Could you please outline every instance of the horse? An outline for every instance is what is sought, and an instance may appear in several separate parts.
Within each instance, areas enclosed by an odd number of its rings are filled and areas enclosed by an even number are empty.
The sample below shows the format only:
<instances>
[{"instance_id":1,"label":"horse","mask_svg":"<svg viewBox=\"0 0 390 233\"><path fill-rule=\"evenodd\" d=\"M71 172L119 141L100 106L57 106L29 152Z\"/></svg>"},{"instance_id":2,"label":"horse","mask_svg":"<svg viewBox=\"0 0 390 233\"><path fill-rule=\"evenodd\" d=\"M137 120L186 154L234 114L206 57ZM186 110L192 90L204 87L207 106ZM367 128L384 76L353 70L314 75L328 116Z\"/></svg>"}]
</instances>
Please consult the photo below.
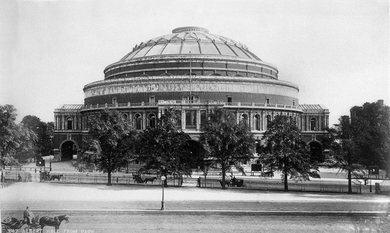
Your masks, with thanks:
<instances>
[{"instance_id":1,"label":"horse","mask_svg":"<svg viewBox=\"0 0 390 233\"><path fill-rule=\"evenodd\" d=\"M51 175L50 178L50 180L53 180L58 179L59 182L60 180L63 176L64 175Z\"/></svg>"},{"instance_id":2,"label":"horse","mask_svg":"<svg viewBox=\"0 0 390 233\"><path fill-rule=\"evenodd\" d=\"M151 177L147 177L144 179L144 183L147 184L147 182L151 182L153 185L153 182L158 178L154 177L150 178Z\"/></svg>"},{"instance_id":3,"label":"horse","mask_svg":"<svg viewBox=\"0 0 390 233\"><path fill-rule=\"evenodd\" d=\"M138 183L144 183L145 181L138 175L133 175L133 180L137 182Z\"/></svg>"},{"instance_id":4,"label":"horse","mask_svg":"<svg viewBox=\"0 0 390 233\"><path fill-rule=\"evenodd\" d=\"M39 221L39 225L41 226L42 231L45 226L53 226L55 227L55 231L56 233L59 229L60 225L62 222L62 221L66 221L67 224L69 221L69 217L66 215L61 215L54 217L42 216Z\"/></svg>"},{"instance_id":5,"label":"horse","mask_svg":"<svg viewBox=\"0 0 390 233\"><path fill-rule=\"evenodd\" d=\"M230 187L230 181L225 180L225 186ZM221 180L219 180L220 185L223 187L223 181Z\"/></svg>"}]
</instances>

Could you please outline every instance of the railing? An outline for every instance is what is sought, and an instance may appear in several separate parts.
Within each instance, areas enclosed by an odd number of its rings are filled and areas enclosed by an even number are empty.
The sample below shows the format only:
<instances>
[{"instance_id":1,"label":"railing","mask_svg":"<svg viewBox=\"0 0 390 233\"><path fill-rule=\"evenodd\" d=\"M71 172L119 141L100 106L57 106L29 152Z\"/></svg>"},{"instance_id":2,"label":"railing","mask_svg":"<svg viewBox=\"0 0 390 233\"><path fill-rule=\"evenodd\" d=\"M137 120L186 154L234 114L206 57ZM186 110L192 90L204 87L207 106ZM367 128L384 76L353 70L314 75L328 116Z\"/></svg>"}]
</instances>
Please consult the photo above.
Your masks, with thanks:
<instances>
[{"instance_id":1,"label":"railing","mask_svg":"<svg viewBox=\"0 0 390 233\"><path fill-rule=\"evenodd\" d=\"M288 182L288 187L289 191L310 192L348 193L348 186L347 181L341 182L319 181L315 183L309 181L297 182L290 180ZM278 191L284 191L284 184L276 179L268 178L260 178L259 180L247 179L244 178L244 187L228 187L233 188L253 190ZM206 188L221 188L221 185L219 181L222 178L208 177L207 176L206 181L203 176L200 176L200 181L201 187ZM360 183L352 183L352 193L358 193L358 194L370 192L370 187L367 185L363 185ZM386 191L390 190L389 186L381 186L381 191Z\"/></svg>"}]
</instances>

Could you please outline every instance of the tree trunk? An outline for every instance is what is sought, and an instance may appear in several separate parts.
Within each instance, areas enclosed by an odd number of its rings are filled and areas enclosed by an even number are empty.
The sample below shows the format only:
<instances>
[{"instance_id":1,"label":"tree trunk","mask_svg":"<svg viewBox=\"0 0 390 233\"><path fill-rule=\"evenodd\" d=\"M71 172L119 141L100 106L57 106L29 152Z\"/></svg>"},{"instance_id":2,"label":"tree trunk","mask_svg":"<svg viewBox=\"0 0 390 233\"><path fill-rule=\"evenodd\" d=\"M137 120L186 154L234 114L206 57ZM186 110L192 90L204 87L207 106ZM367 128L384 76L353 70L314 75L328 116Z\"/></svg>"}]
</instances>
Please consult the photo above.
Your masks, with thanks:
<instances>
[{"instance_id":1,"label":"tree trunk","mask_svg":"<svg viewBox=\"0 0 390 233\"><path fill-rule=\"evenodd\" d=\"M222 189L226 189L225 182L226 169L224 165L224 163L222 163L222 182L221 186L222 184Z\"/></svg>"},{"instance_id":2,"label":"tree trunk","mask_svg":"<svg viewBox=\"0 0 390 233\"><path fill-rule=\"evenodd\" d=\"M351 173L352 173L351 169L349 169L348 172L348 194L352 194L352 177ZM349 151L348 153L348 166L352 165L351 164L351 155Z\"/></svg>"},{"instance_id":3,"label":"tree trunk","mask_svg":"<svg viewBox=\"0 0 390 233\"><path fill-rule=\"evenodd\" d=\"M284 191L288 191L288 181L287 177L288 179L287 168L287 158L285 154L284 156L284 172L283 170L284 176Z\"/></svg>"},{"instance_id":4,"label":"tree trunk","mask_svg":"<svg viewBox=\"0 0 390 233\"><path fill-rule=\"evenodd\" d=\"M351 170L348 170L348 194L352 194L352 179L351 172L352 174Z\"/></svg>"},{"instance_id":5,"label":"tree trunk","mask_svg":"<svg viewBox=\"0 0 390 233\"><path fill-rule=\"evenodd\" d=\"M288 191L288 181L287 177L288 177L286 169L284 171L284 191Z\"/></svg>"},{"instance_id":6,"label":"tree trunk","mask_svg":"<svg viewBox=\"0 0 390 233\"><path fill-rule=\"evenodd\" d=\"M111 178L111 171L108 171L108 181L107 185L110 186L112 185Z\"/></svg>"}]
</instances>

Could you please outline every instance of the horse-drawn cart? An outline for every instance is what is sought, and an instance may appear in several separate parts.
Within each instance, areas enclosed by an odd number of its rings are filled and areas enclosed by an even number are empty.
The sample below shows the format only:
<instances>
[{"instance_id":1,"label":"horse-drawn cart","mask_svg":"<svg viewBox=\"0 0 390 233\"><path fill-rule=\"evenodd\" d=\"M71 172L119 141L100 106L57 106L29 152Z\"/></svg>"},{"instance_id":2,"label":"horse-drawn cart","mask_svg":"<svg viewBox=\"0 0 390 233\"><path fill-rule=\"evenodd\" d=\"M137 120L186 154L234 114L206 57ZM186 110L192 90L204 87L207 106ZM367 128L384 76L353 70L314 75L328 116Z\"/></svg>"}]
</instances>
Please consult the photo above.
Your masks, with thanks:
<instances>
[{"instance_id":1,"label":"horse-drawn cart","mask_svg":"<svg viewBox=\"0 0 390 233\"><path fill-rule=\"evenodd\" d=\"M66 215L61 215L53 217L43 216L41 217L37 215L36 216L32 218L30 224L29 224L24 220L18 220L17 218L9 217L8 217L1 222L2 229L2 233L21 232L43 232L43 228L46 226L50 226L54 227L55 232L57 232L62 222L62 221L69 222L69 217Z\"/></svg>"},{"instance_id":2,"label":"horse-drawn cart","mask_svg":"<svg viewBox=\"0 0 390 233\"><path fill-rule=\"evenodd\" d=\"M233 178L229 180L225 180L225 186L231 187L229 186L235 187L233 186L239 187L243 187L244 185L244 180L242 179L236 179L234 176ZM222 186L223 186L223 182L224 181L220 180L219 181L221 185Z\"/></svg>"},{"instance_id":3,"label":"horse-drawn cart","mask_svg":"<svg viewBox=\"0 0 390 233\"><path fill-rule=\"evenodd\" d=\"M2 229L2 233L19 232L29 232L31 231L38 232L41 230L41 226L36 222L35 222L32 224L27 224L25 220L19 220L15 218L9 217L8 217L1 222Z\"/></svg>"},{"instance_id":4,"label":"horse-drawn cart","mask_svg":"<svg viewBox=\"0 0 390 233\"><path fill-rule=\"evenodd\" d=\"M44 171L40 173L40 181L50 181L50 172L46 171Z\"/></svg>"}]
</instances>

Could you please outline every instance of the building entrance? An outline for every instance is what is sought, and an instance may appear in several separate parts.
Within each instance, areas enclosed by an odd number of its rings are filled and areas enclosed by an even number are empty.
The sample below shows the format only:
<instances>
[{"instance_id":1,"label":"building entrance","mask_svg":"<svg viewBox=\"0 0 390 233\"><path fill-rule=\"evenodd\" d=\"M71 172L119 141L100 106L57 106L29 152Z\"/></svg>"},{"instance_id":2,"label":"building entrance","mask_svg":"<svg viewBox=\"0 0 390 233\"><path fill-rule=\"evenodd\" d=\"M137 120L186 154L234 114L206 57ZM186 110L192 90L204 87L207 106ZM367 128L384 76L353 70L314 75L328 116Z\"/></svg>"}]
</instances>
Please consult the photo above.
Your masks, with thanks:
<instances>
[{"instance_id":1,"label":"building entrance","mask_svg":"<svg viewBox=\"0 0 390 233\"><path fill-rule=\"evenodd\" d=\"M61 161L65 161L72 160L74 154L77 154L77 148L76 144L72 141L67 141L63 143L61 147Z\"/></svg>"},{"instance_id":2,"label":"building entrance","mask_svg":"<svg viewBox=\"0 0 390 233\"><path fill-rule=\"evenodd\" d=\"M315 141L313 141L309 143L311 156L311 161L324 162L324 157L323 153L322 146L319 142Z\"/></svg>"}]
</instances>

